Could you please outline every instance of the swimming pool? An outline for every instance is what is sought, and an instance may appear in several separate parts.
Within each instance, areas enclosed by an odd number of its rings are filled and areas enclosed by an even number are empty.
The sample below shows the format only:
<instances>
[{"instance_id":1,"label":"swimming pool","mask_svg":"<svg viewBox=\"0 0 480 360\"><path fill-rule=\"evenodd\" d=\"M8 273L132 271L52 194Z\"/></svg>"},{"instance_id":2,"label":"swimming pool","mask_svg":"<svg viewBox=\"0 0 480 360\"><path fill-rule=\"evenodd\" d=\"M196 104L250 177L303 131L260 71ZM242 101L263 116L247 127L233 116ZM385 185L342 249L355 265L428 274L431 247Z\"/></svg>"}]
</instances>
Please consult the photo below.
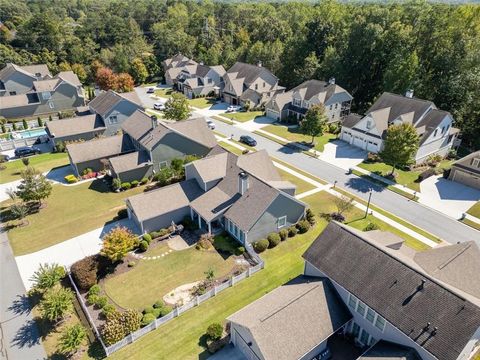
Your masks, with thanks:
<instances>
[{"instance_id":1,"label":"swimming pool","mask_svg":"<svg viewBox=\"0 0 480 360\"><path fill-rule=\"evenodd\" d=\"M46 131L42 128L43 129L39 129L20 131L16 132L17 138L23 139L42 136L47 135Z\"/></svg>"}]
</instances>

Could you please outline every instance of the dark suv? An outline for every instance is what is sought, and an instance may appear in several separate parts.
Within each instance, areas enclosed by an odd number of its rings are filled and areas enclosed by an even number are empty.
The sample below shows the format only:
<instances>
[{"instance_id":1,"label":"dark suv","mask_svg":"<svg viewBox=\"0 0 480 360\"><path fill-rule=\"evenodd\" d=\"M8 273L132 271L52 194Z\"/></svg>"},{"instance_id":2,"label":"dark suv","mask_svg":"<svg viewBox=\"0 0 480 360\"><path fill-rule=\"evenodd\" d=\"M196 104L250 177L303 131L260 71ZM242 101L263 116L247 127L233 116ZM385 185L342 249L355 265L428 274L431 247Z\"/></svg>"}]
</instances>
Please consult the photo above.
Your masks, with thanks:
<instances>
[{"instance_id":1,"label":"dark suv","mask_svg":"<svg viewBox=\"0 0 480 360\"><path fill-rule=\"evenodd\" d=\"M240 136L240 142L241 142L245 144L253 147L257 145L257 143L255 139L250 136L246 135L242 135L244 136Z\"/></svg>"},{"instance_id":2,"label":"dark suv","mask_svg":"<svg viewBox=\"0 0 480 360\"><path fill-rule=\"evenodd\" d=\"M14 153L16 157L23 157L31 155L40 154L41 152L41 150L39 148L35 147L31 146L33 147L22 147L15 149Z\"/></svg>"}]
</instances>

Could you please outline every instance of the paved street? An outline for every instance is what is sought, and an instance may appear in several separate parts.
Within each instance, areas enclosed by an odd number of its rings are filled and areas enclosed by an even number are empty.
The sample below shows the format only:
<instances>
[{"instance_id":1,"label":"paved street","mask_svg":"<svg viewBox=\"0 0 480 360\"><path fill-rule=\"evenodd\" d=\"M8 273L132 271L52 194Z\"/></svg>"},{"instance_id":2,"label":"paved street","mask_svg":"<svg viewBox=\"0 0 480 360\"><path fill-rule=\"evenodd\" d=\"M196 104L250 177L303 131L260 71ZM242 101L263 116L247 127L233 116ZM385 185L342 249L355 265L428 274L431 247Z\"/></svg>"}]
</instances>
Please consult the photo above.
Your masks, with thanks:
<instances>
[{"instance_id":1,"label":"paved street","mask_svg":"<svg viewBox=\"0 0 480 360\"><path fill-rule=\"evenodd\" d=\"M31 360L46 359L46 354L40 339L37 327L33 320L25 294L25 289L23 285L6 233L0 231L0 343L0 360Z\"/></svg>"},{"instance_id":2,"label":"paved street","mask_svg":"<svg viewBox=\"0 0 480 360\"><path fill-rule=\"evenodd\" d=\"M297 150L284 146L257 135L253 135L257 141L259 149L266 149L273 156L290 163L303 170L311 173L331 183L337 180L337 186L346 190L367 201L370 189L372 192L372 203L410 222L451 243L462 242L474 240L480 244L480 232L461 223L454 219L434 210L381 187L354 175L347 175L345 170L321 160L307 156ZM227 135L233 134L236 140L241 135L251 134L247 131L213 119L216 125L216 130Z\"/></svg>"}]
</instances>

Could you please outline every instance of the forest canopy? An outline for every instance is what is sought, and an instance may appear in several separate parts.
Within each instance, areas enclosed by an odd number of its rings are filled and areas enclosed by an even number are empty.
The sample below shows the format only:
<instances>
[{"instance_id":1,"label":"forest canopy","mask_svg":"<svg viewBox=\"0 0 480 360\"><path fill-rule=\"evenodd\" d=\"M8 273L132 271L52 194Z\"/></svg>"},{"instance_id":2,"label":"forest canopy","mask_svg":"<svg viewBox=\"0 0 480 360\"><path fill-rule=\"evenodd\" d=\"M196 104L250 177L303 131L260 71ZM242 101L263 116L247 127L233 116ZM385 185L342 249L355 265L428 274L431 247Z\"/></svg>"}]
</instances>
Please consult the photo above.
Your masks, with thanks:
<instances>
[{"instance_id":1,"label":"forest canopy","mask_svg":"<svg viewBox=\"0 0 480 360\"><path fill-rule=\"evenodd\" d=\"M70 69L83 76L83 81L92 82L92 71L101 63L117 73L127 72L135 79L150 80L160 74L160 61L179 52L210 65L223 64L227 69L236 61L255 62L260 61L279 77L281 84L290 88L310 78L326 79L333 77L354 96L353 110L362 114L384 90L402 94L409 88L414 89L416 97L433 101L440 108L451 112L463 134L464 144L476 149L480 148L480 6L471 4L452 5L417 1L397 3L342 3L328 0L317 2L242 2L131 0L2 0L0 4L0 68L8 61L19 64L46 63L53 72Z\"/></svg>"}]
</instances>

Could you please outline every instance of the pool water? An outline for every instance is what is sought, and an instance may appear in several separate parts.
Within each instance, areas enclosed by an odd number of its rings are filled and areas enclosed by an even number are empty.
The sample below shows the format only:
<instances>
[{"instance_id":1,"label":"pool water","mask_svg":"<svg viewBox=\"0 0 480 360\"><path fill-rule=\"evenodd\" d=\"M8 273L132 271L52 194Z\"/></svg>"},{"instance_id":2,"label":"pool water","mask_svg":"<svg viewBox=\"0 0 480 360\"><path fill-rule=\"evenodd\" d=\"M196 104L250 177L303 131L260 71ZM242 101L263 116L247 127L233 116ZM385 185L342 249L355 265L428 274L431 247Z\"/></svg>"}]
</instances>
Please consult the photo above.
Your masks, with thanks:
<instances>
[{"instance_id":1,"label":"pool water","mask_svg":"<svg viewBox=\"0 0 480 360\"><path fill-rule=\"evenodd\" d=\"M36 130L31 130L21 131L17 132L17 136L22 139L36 137L47 135L45 129L34 129Z\"/></svg>"}]
</instances>

